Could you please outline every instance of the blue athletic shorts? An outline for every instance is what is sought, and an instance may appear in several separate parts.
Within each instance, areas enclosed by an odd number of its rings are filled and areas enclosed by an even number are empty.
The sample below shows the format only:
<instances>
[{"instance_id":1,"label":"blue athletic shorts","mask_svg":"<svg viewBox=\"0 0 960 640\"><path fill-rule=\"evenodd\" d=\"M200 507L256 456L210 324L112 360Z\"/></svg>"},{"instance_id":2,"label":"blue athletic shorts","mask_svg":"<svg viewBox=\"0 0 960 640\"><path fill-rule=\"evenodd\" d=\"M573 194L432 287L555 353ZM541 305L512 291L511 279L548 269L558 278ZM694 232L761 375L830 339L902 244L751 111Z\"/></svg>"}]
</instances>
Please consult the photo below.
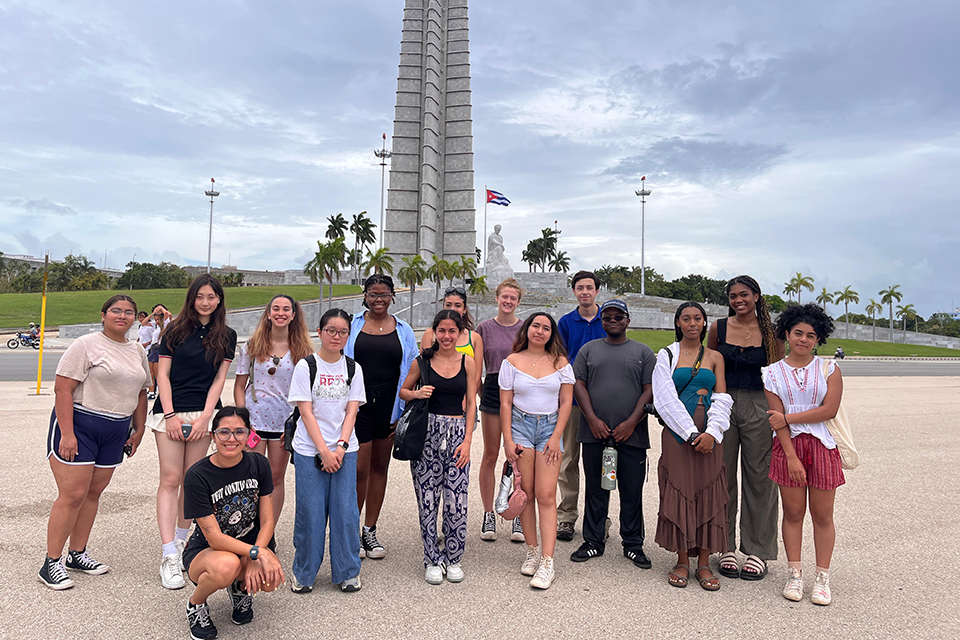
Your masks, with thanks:
<instances>
[{"instance_id":1,"label":"blue athletic shorts","mask_svg":"<svg viewBox=\"0 0 960 640\"><path fill-rule=\"evenodd\" d=\"M52 455L60 462L70 465L93 465L99 468L112 468L120 465L124 456L123 448L130 435L131 416L120 417L94 411L83 406L75 405L73 415L74 431L78 444L78 451L72 462L64 461L59 454L61 433L55 410L51 413L47 442L47 459Z\"/></svg>"}]
</instances>

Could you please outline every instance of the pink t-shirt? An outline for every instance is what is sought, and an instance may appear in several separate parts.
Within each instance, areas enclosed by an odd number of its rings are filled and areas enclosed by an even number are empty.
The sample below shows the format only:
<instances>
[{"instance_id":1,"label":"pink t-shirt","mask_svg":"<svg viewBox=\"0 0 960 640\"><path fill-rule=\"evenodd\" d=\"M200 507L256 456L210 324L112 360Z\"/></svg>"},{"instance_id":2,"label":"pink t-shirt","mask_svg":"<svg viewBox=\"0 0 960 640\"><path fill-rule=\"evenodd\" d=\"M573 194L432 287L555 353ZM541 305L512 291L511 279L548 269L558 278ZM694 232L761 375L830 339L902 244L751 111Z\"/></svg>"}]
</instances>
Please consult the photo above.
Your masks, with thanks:
<instances>
[{"instance_id":1,"label":"pink t-shirt","mask_svg":"<svg viewBox=\"0 0 960 640\"><path fill-rule=\"evenodd\" d=\"M498 323L494 317L482 322L477 326L476 331L481 337L483 341L483 356L486 373L499 373L502 361L512 352L514 340L523 322L518 319L515 325L507 327Z\"/></svg>"}]
</instances>

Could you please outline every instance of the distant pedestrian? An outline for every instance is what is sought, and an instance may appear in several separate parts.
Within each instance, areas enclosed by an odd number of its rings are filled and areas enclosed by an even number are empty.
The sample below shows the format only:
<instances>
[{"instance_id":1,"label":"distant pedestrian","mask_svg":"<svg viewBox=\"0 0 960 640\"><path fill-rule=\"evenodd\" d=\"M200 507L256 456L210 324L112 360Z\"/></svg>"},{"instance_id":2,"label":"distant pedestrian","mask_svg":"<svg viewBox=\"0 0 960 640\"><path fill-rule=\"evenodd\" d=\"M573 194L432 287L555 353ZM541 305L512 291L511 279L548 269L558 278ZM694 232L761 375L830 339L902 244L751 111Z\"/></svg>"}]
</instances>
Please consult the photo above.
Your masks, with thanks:
<instances>
[{"instance_id":1,"label":"distant pedestrian","mask_svg":"<svg viewBox=\"0 0 960 640\"><path fill-rule=\"evenodd\" d=\"M51 589L62 590L75 586L65 569L96 575L110 571L108 566L92 558L87 552L87 544L97 512L100 496L111 480L115 468L121 464L125 453L129 456L136 454L145 430L149 370L144 351L134 342L127 340L126 333L133 324L137 310L135 301L127 295L114 295L101 308L102 331L82 336L73 342L63 355L57 367L55 387L55 406L51 416L46 453L59 491L48 519L46 558L39 572L39 580ZM65 563L62 555L68 537L70 542Z\"/></svg>"},{"instance_id":2,"label":"distant pedestrian","mask_svg":"<svg viewBox=\"0 0 960 640\"><path fill-rule=\"evenodd\" d=\"M148 356L150 352L154 337L155 327L151 321L151 317L146 311L140 311L138 315L138 320L139 324L138 331L138 342ZM147 398L151 400L156 398L155 389L155 380L152 363L149 362L151 371L150 380L150 385Z\"/></svg>"},{"instance_id":3,"label":"distant pedestrian","mask_svg":"<svg viewBox=\"0 0 960 640\"><path fill-rule=\"evenodd\" d=\"M777 338L786 341L790 348L790 355L764 369L765 392L769 403L769 423L775 434L769 478L778 484L783 507L782 535L790 574L783 591L784 598L798 602L804 597L801 559L803 524L808 502L812 520L816 557L816 576L810 600L816 605L829 605L832 601L829 573L836 535L833 516L836 491L845 481L837 444L824 422L837 416L843 390L841 370L835 361L813 356L813 348L824 344L834 328L832 319L816 304L787 307L778 318L775 329Z\"/></svg>"},{"instance_id":4,"label":"distant pedestrian","mask_svg":"<svg viewBox=\"0 0 960 640\"><path fill-rule=\"evenodd\" d=\"M481 540L496 541L496 514L494 510L494 495L496 480L496 467L500 452L502 430L500 418L500 390L498 379L501 363L512 351L515 340L522 323L515 315L522 296L522 290L516 279L508 278L496 287L496 298L498 309L496 317L483 321L478 325L477 330L483 341L483 359L486 372L480 396L481 425L483 438L483 454L480 465L479 486L484 513L480 533ZM511 541L523 543L524 537L519 516L512 522Z\"/></svg>"}]
</instances>

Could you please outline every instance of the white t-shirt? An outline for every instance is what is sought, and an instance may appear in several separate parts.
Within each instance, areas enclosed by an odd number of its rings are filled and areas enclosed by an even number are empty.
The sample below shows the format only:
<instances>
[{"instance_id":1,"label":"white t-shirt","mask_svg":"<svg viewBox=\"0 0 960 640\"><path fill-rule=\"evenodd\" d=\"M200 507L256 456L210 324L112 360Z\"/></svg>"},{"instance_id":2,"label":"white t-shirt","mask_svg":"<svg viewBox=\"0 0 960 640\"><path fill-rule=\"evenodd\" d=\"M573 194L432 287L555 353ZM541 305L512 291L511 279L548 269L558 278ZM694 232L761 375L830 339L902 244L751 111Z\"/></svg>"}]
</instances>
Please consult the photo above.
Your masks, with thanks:
<instances>
[{"instance_id":1,"label":"white t-shirt","mask_svg":"<svg viewBox=\"0 0 960 640\"><path fill-rule=\"evenodd\" d=\"M765 388L778 396L783 403L786 415L798 413L821 407L827 391L827 379L836 369L836 362L827 360L827 377L823 373L824 360L819 357L815 357L806 367L798 368L791 367L783 359L761 370ZM791 437L795 437L801 433L808 433L819 439L826 449L836 449L836 443L824 422L812 423L789 423Z\"/></svg>"},{"instance_id":2,"label":"white t-shirt","mask_svg":"<svg viewBox=\"0 0 960 640\"><path fill-rule=\"evenodd\" d=\"M572 367L569 363L553 373L541 378L536 378L517 369L508 360L504 358L499 371L498 382L501 389L514 391L513 404L521 411L532 414L550 414L559 410L559 395L562 384L574 385L575 381Z\"/></svg>"},{"instance_id":3,"label":"white t-shirt","mask_svg":"<svg viewBox=\"0 0 960 640\"><path fill-rule=\"evenodd\" d=\"M146 349L154 342L155 329L154 325L148 322L141 325L138 331L138 342Z\"/></svg>"},{"instance_id":4,"label":"white t-shirt","mask_svg":"<svg viewBox=\"0 0 960 640\"><path fill-rule=\"evenodd\" d=\"M172 318L155 323L153 338L153 343L158 345L160 341L160 336L162 331L172 320Z\"/></svg>"},{"instance_id":5,"label":"white t-shirt","mask_svg":"<svg viewBox=\"0 0 960 640\"><path fill-rule=\"evenodd\" d=\"M291 382L288 400L290 404L295 406L298 401L311 401L313 414L317 421L322 436L329 450L333 451L341 437L343 423L346 415L347 403L351 401L359 401L360 405L365 404L365 390L361 366L357 363L352 383L348 389L346 382L347 376L346 360L343 356L335 363L328 363L321 359L319 354L314 354L317 364L316 378L312 390L309 384L309 368L305 358L296 364ZM301 418L294 438L293 447L298 454L312 457L318 453L318 449L308 433ZM359 447L355 429L350 435L347 452L357 451Z\"/></svg>"},{"instance_id":6,"label":"white t-shirt","mask_svg":"<svg viewBox=\"0 0 960 640\"><path fill-rule=\"evenodd\" d=\"M108 338L101 332L83 335L72 343L58 363L56 375L80 381L73 394L73 402L93 410L124 417L132 415L137 407L141 390L149 388L151 379L145 350L136 342L130 341L119 343Z\"/></svg>"},{"instance_id":7,"label":"white t-shirt","mask_svg":"<svg viewBox=\"0 0 960 640\"><path fill-rule=\"evenodd\" d=\"M288 350L280 360L279 364L274 365L272 357L254 363L253 380L256 393L256 402L253 397L252 389L249 384L245 391L245 404L250 413L252 426L257 431L283 433L285 421L292 411L287 400L295 367ZM236 375L250 375L250 357L247 351L247 343L241 347L237 360ZM276 367L274 374L270 376L269 369Z\"/></svg>"}]
</instances>

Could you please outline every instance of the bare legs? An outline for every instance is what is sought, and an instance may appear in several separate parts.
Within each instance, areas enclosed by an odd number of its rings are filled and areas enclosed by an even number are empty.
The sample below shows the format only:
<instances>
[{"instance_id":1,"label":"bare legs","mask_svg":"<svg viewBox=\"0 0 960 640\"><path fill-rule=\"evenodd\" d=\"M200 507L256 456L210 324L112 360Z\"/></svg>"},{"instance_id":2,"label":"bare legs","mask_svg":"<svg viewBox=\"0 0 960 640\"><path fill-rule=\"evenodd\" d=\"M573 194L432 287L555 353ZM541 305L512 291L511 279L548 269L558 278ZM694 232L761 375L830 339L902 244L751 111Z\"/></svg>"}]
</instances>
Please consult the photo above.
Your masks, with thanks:
<instances>
[{"instance_id":1,"label":"bare legs","mask_svg":"<svg viewBox=\"0 0 960 640\"><path fill-rule=\"evenodd\" d=\"M533 449L525 449L518 461L522 477L521 486L529 498L520 517L526 545L537 546L537 515L539 515L541 554L547 557L553 557L555 549L557 528L557 486L560 464L547 464L544 454Z\"/></svg>"},{"instance_id":2,"label":"bare legs","mask_svg":"<svg viewBox=\"0 0 960 640\"><path fill-rule=\"evenodd\" d=\"M479 477L479 485L482 503L485 513L494 511L493 505L496 481L496 467L500 452L502 434L500 416L496 414L481 412L481 426L483 438L483 453L480 466Z\"/></svg>"},{"instance_id":3,"label":"bare legs","mask_svg":"<svg viewBox=\"0 0 960 640\"><path fill-rule=\"evenodd\" d=\"M357 492L358 508L362 513L365 503L364 526L371 527L376 525L384 500L394 439L392 435L386 439L375 439L370 442L360 444L357 462Z\"/></svg>"},{"instance_id":4,"label":"bare legs","mask_svg":"<svg viewBox=\"0 0 960 640\"><path fill-rule=\"evenodd\" d=\"M100 495L109 483L114 472L114 468L96 468L92 465L66 465L52 456L48 459L58 487L58 496L54 503L48 520L47 539L47 556L53 558L61 557L65 543L69 537L71 550L80 551L86 547L97 512Z\"/></svg>"},{"instance_id":5,"label":"bare legs","mask_svg":"<svg viewBox=\"0 0 960 640\"><path fill-rule=\"evenodd\" d=\"M204 457L208 450L210 442L208 434L197 441L189 442L169 440L165 431L155 431L160 469L160 477L157 495L157 520L162 543L166 544L174 541L176 527L187 528L191 525L183 516L183 501L182 486L184 474L191 466Z\"/></svg>"},{"instance_id":6,"label":"bare legs","mask_svg":"<svg viewBox=\"0 0 960 640\"><path fill-rule=\"evenodd\" d=\"M783 509L782 534L788 562L801 562L803 520L805 516L808 494L811 517L813 524L817 567L829 569L835 542L835 527L833 518L836 489L827 491L813 488L780 486Z\"/></svg>"}]
</instances>

